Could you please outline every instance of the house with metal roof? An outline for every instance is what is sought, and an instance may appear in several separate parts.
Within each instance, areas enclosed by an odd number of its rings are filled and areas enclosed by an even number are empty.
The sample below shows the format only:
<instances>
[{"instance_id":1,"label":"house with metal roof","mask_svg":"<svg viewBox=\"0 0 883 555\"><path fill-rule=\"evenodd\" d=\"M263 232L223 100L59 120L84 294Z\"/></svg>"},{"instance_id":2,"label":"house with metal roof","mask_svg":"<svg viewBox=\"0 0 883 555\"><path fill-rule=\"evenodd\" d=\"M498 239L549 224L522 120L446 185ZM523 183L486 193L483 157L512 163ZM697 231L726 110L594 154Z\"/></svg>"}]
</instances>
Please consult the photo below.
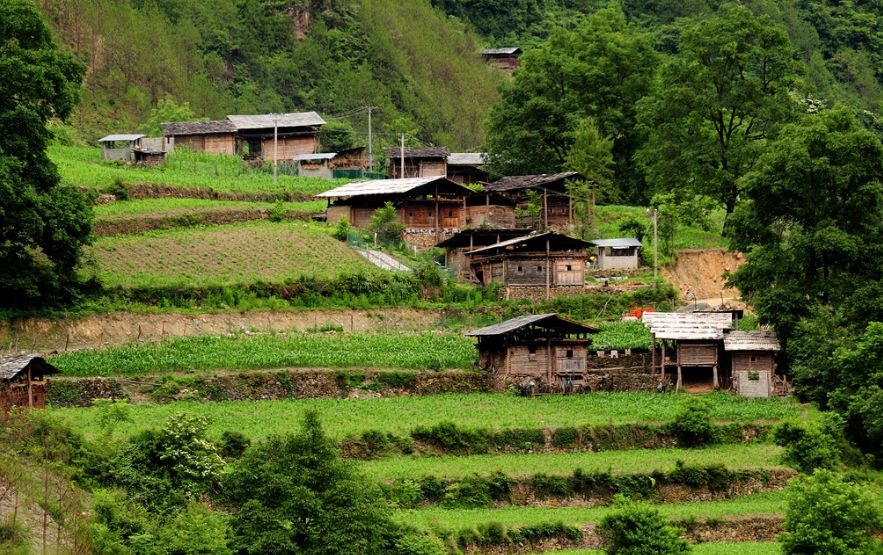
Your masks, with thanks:
<instances>
[{"instance_id":1,"label":"house with metal roof","mask_svg":"<svg viewBox=\"0 0 883 555\"><path fill-rule=\"evenodd\" d=\"M475 249L492 245L510 239L524 235L525 230L508 227L503 228L479 226L481 227L467 227L435 245L445 250L445 267L456 273L459 280L474 283L479 283L473 272L466 253Z\"/></svg>"},{"instance_id":2,"label":"house with metal roof","mask_svg":"<svg viewBox=\"0 0 883 555\"><path fill-rule=\"evenodd\" d=\"M140 148L141 140L146 135L142 134L111 134L97 140L102 147L102 160L111 161L122 161L135 163L135 150Z\"/></svg>"},{"instance_id":3,"label":"house with metal roof","mask_svg":"<svg viewBox=\"0 0 883 555\"><path fill-rule=\"evenodd\" d=\"M465 252L472 272L477 282L485 286L497 283L503 288L505 299L529 299L533 300L548 299L562 295L577 295L585 292L585 280L588 242L554 232L545 232L517 237Z\"/></svg>"},{"instance_id":4,"label":"house with metal roof","mask_svg":"<svg viewBox=\"0 0 883 555\"><path fill-rule=\"evenodd\" d=\"M484 190L505 196L516 202L518 208L526 213L530 211L531 190L539 203L539 216L526 215L518 219L518 224L524 227L534 227L542 229L563 229L571 225L573 221L573 205L571 197L568 193L567 186L569 182L584 179L578 172L567 171L554 174L545 174L518 176L508 176L486 185Z\"/></svg>"},{"instance_id":5,"label":"house with metal roof","mask_svg":"<svg viewBox=\"0 0 883 555\"><path fill-rule=\"evenodd\" d=\"M536 383L540 390L557 390L578 389L584 381L588 371L588 348L591 343L591 335L598 332L596 328L573 321L554 313L522 316L466 333L466 336L477 338L479 367L497 377L510 381Z\"/></svg>"},{"instance_id":6,"label":"house with metal roof","mask_svg":"<svg viewBox=\"0 0 883 555\"><path fill-rule=\"evenodd\" d=\"M0 358L0 407L5 415L12 407L33 408L45 408L45 375L56 374L59 370L37 355L33 354Z\"/></svg>"},{"instance_id":7,"label":"house with metal roof","mask_svg":"<svg viewBox=\"0 0 883 555\"><path fill-rule=\"evenodd\" d=\"M596 259L593 265L594 268L603 270L610 269L636 269L640 267L640 251L642 247L642 243L638 240L634 238L614 238L612 239L599 239L590 241L597 249L595 255Z\"/></svg>"},{"instance_id":8,"label":"house with metal roof","mask_svg":"<svg viewBox=\"0 0 883 555\"><path fill-rule=\"evenodd\" d=\"M511 47L492 48L484 49L481 53L482 58L491 66L507 71L512 71L520 66L520 57L523 50L519 47L509 46Z\"/></svg>"}]
</instances>

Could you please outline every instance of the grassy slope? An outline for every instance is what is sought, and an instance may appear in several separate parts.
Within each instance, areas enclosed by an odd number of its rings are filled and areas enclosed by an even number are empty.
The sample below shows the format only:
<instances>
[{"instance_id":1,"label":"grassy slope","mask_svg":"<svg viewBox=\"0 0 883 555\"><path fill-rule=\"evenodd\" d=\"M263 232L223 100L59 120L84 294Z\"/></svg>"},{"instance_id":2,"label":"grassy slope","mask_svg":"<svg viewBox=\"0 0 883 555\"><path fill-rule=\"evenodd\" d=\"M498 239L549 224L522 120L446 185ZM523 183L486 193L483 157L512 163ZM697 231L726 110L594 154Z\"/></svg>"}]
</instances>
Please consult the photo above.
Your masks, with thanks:
<instances>
[{"instance_id":1,"label":"grassy slope","mask_svg":"<svg viewBox=\"0 0 883 555\"><path fill-rule=\"evenodd\" d=\"M373 271L373 267L344 244L332 238L324 227L303 222L252 222L243 224L205 228L192 228L157 231L138 235L100 238L87 250L86 257L95 260L97 277L107 286L120 286L124 287L226 285L264 281L279 282L300 276L333 277L341 274Z\"/></svg>"},{"instance_id":2,"label":"grassy slope","mask_svg":"<svg viewBox=\"0 0 883 555\"><path fill-rule=\"evenodd\" d=\"M270 210L278 205L267 202L251 202L180 198L157 198L121 201L94 206L94 211L97 221L115 221L146 217L174 217L207 212L221 212L231 210L258 209ZM322 200L314 201L292 202L279 203L285 211L306 212L320 212L326 206L326 202Z\"/></svg>"},{"instance_id":3,"label":"grassy slope","mask_svg":"<svg viewBox=\"0 0 883 555\"><path fill-rule=\"evenodd\" d=\"M360 463L361 468L369 477L380 480L406 478L417 478L428 475L456 478L477 474L486 475L499 472L512 476L529 476L540 473L555 475L570 475L577 467L591 473L609 471L615 474L647 473L658 470L664 472L674 469L677 460L689 465L723 464L734 470L771 468L779 466L781 447L765 444L715 446L702 449L664 449L646 450L642 449L601 452L551 453L520 455L488 455L437 457L409 457L387 458Z\"/></svg>"},{"instance_id":4,"label":"grassy slope","mask_svg":"<svg viewBox=\"0 0 883 555\"><path fill-rule=\"evenodd\" d=\"M88 376L101 375L136 375L150 372L295 367L374 367L424 369L431 367L471 369L475 358L474 341L458 334L429 332L408 334L398 333L333 333L296 333L249 336L205 336L177 339L161 343L126 346L108 349L72 352L51 357L51 361L66 375Z\"/></svg>"},{"instance_id":5,"label":"grassy slope","mask_svg":"<svg viewBox=\"0 0 883 555\"><path fill-rule=\"evenodd\" d=\"M322 399L287 401L253 401L202 403L185 401L159 405L132 406L133 423L122 425L120 430L127 434L162 425L165 420L181 412L206 415L210 420L210 434L217 437L225 430L237 430L254 439L298 430L305 410L317 410L328 434L338 439L371 430L407 435L416 426L429 426L447 421L466 427L503 429L660 422L672 420L690 396L647 393L594 393L587 395L529 398L497 394L451 394L421 397L350 399ZM722 394L705 396L713 401L713 417L722 420L750 421L761 419L799 418L805 408L796 403L773 400L753 400ZM97 412L92 408L51 409L52 414L91 434L98 431Z\"/></svg>"}]
</instances>

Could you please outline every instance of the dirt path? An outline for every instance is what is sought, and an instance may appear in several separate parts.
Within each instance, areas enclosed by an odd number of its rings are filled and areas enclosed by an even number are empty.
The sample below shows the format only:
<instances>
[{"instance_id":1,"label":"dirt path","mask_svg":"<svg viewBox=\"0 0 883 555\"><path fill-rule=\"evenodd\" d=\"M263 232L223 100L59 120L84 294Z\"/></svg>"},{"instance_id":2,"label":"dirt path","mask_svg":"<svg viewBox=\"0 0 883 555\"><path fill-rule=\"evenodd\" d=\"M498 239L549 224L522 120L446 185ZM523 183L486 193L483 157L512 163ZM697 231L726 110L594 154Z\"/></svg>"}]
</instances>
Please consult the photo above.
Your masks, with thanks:
<instances>
[{"instance_id":1,"label":"dirt path","mask_svg":"<svg viewBox=\"0 0 883 555\"><path fill-rule=\"evenodd\" d=\"M0 323L0 355L26 352L49 353L120 345L131 342L155 342L167 338L248 332L298 331L330 325L342 328L346 331L384 331L432 329L444 315L441 311L421 310L401 308L368 310L329 310L280 312L268 311L186 314L178 313L144 314L120 312L57 320L36 318Z\"/></svg>"}]
</instances>

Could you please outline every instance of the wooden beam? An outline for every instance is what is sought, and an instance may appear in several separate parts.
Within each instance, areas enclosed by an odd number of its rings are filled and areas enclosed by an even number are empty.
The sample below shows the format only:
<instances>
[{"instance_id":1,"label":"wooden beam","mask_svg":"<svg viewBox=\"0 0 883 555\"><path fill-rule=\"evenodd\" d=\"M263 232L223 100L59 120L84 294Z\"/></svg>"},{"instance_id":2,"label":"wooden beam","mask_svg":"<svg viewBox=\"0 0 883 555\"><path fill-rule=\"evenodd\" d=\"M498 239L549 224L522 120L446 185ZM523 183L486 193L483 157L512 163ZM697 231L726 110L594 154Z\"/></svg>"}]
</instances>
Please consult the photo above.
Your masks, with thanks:
<instances>
[{"instance_id":1,"label":"wooden beam","mask_svg":"<svg viewBox=\"0 0 883 555\"><path fill-rule=\"evenodd\" d=\"M682 369L680 364L678 364L677 367L677 377L676 388L675 392L678 392L682 386Z\"/></svg>"},{"instance_id":2,"label":"wooden beam","mask_svg":"<svg viewBox=\"0 0 883 555\"><path fill-rule=\"evenodd\" d=\"M546 245L546 298L547 300L551 299L551 271L550 248L550 240L547 236Z\"/></svg>"}]
</instances>

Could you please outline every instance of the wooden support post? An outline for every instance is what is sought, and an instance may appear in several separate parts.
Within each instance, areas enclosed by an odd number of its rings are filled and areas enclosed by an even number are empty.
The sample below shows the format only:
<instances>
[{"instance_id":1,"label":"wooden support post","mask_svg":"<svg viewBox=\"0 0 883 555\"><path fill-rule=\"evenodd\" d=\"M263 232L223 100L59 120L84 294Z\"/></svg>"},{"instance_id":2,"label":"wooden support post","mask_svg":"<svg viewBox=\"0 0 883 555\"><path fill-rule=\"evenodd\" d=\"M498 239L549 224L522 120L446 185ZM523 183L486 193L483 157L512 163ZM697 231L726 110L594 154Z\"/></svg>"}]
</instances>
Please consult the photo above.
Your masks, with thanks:
<instances>
[{"instance_id":1,"label":"wooden support post","mask_svg":"<svg viewBox=\"0 0 883 555\"><path fill-rule=\"evenodd\" d=\"M718 389L720 387L719 382L718 370L718 366L715 364L713 367L713 385L714 389Z\"/></svg>"},{"instance_id":2,"label":"wooden support post","mask_svg":"<svg viewBox=\"0 0 883 555\"><path fill-rule=\"evenodd\" d=\"M665 373L665 339L661 340L661 356L660 367L663 374Z\"/></svg>"},{"instance_id":3,"label":"wooden support post","mask_svg":"<svg viewBox=\"0 0 883 555\"><path fill-rule=\"evenodd\" d=\"M675 392L678 392L682 386L682 369L680 364L678 364L677 367L677 377L676 388Z\"/></svg>"},{"instance_id":4,"label":"wooden support post","mask_svg":"<svg viewBox=\"0 0 883 555\"><path fill-rule=\"evenodd\" d=\"M436 241L439 241L440 226L439 219L439 211L438 192L438 188L437 183L434 188L435 213L435 226L436 238L435 236Z\"/></svg>"},{"instance_id":5,"label":"wooden support post","mask_svg":"<svg viewBox=\"0 0 883 555\"><path fill-rule=\"evenodd\" d=\"M551 299L551 272L550 249L550 241L547 237L546 246L546 298L547 300Z\"/></svg>"},{"instance_id":6,"label":"wooden support post","mask_svg":"<svg viewBox=\"0 0 883 555\"><path fill-rule=\"evenodd\" d=\"M573 225L573 211L572 196L568 195L568 225L571 226Z\"/></svg>"},{"instance_id":7,"label":"wooden support post","mask_svg":"<svg viewBox=\"0 0 883 555\"><path fill-rule=\"evenodd\" d=\"M543 191L543 231L546 231L548 228L548 212L547 195L547 191L545 188Z\"/></svg>"},{"instance_id":8,"label":"wooden support post","mask_svg":"<svg viewBox=\"0 0 883 555\"><path fill-rule=\"evenodd\" d=\"M553 362L551 344L551 338L549 333L547 330L547 382L551 390L552 384L552 366Z\"/></svg>"},{"instance_id":9,"label":"wooden support post","mask_svg":"<svg viewBox=\"0 0 883 555\"><path fill-rule=\"evenodd\" d=\"M32 408L33 406L33 382L31 364L28 365L27 383L28 406Z\"/></svg>"},{"instance_id":10,"label":"wooden support post","mask_svg":"<svg viewBox=\"0 0 883 555\"><path fill-rule=\"evenodd\" d=\"M655 334L651 334L651 371L655 373L656 367L656 341ZM661 375L660 378L665 377Z\"/></svg>"}]
</instances>

